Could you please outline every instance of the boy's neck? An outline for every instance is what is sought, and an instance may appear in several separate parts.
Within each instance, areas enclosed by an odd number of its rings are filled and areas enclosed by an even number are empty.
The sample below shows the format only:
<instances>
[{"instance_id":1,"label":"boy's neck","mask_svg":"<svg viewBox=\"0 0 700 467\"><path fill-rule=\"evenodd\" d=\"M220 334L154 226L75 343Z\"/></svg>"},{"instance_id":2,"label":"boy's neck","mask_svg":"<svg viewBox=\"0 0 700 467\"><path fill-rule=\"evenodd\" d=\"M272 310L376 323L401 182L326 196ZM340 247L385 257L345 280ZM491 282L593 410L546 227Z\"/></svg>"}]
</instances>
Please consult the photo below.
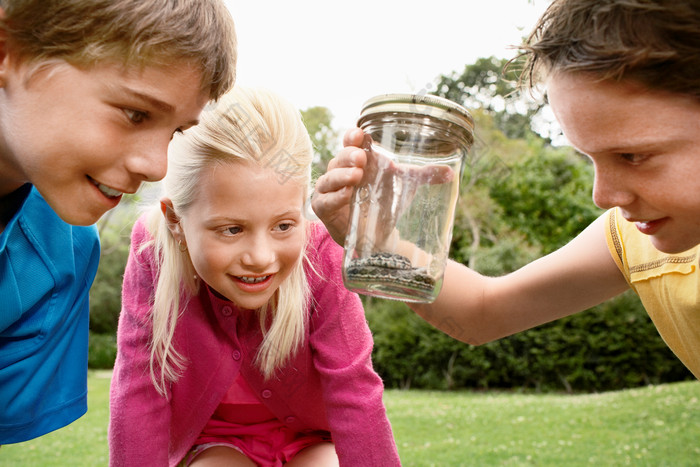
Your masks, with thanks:
<instances>
[{"instance_id":1,"label":"boy's neck","mask_svg":"<svg viewBox=\"0 0 700 467\"><path fill-rule=\"evenodd\" d=\"M9 196L24 185L30 181L21 173L19 173L16 167L4 159L4 155L0 154L0 199Z\"/></svg>"},{"instance_id":2,"label":"boy's neck","mask_svg":"<svg viewBox=\"0 0 700 467\"><path fill-rule=\"evenodd\" d=\"M0 196L0 233L2 233L7 225L17 212L31 189L31 184L28 183L21 186L17 189L3 196Z\"/></svg>"}]
</instances>

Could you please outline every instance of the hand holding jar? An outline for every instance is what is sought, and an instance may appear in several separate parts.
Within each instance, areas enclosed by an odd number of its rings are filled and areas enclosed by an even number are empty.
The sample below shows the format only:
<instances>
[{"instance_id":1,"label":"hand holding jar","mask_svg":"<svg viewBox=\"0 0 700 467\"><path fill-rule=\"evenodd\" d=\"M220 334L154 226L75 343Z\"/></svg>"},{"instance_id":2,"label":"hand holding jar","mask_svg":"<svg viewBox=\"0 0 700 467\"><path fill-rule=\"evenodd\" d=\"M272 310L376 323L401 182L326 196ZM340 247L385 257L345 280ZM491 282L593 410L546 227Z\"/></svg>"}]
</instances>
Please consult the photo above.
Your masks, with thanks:
<instances>
[{"instance_id":1,"label":"hand holding jar","mask_svg":"<svg viewBox=\"0 0 700 467\"><path fill-rule=\"evenodd\" d=\"M467 153L473 141L473 120L466 110L453 102L434 96L392 94L377 97L366 102L357 125L365 134L363 145L366 157L362 180L355 186L349 213L349 226L345 240L344 279L346 287L359 293L408 301L432 302L439 292L449 247L461 173Z\"/></svg>"}]
</instances>

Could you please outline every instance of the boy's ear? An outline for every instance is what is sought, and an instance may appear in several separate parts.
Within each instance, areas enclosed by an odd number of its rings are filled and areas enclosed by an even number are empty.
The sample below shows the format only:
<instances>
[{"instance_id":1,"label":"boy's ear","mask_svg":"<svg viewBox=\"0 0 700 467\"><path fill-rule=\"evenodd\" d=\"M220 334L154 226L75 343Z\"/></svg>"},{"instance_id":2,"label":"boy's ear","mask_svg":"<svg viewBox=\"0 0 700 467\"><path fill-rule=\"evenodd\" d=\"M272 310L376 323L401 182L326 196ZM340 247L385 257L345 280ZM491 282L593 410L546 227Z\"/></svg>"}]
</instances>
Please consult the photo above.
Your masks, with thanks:
<instances>
[{"instance_id":1,"label":"boy's ear","mask_svg":"<svg viewBox=\"0 0 700 467\"><path fill-rule=\"evenodd\" d=\"M186 245L185 238L180 222L180 217L175 213L172 202L169 198L164 198L160 201L161 211L164 217L168 228L176 241L180 244Z\"/></svg>"}]
</instances>

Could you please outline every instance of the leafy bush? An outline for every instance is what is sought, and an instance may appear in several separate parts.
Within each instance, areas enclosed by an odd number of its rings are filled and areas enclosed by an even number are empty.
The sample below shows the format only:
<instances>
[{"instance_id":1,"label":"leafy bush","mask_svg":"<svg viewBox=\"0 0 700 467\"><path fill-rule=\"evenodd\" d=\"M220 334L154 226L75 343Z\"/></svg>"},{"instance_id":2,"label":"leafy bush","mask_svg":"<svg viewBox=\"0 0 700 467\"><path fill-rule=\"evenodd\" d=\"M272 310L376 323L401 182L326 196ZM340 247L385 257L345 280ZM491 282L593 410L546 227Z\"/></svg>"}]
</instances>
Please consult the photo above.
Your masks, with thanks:
<instances>
[{"instance_id":1,"label":"leafy bush","mask_svg":"<svg viewBox=\"0 0 700 467\"><path fill-rule=\"evenodd\" d=\"M592 192L593 170L592 165L580 156L575 155L570 148L557 149L545 146L541 140L530 144L532 151L511 164L509 175L490 185L490 196L501 208L502 214L510 228L522 234L528 243L540 245L545 255L564 245L600 215L604 212L592 203Z\"/></svg>"},{"instance_id":2,"label":"leafy bush","mask_svg":"<svg viewBox=\"0 0 700 467\"><path fill-rule=\"evenodd\" d=\"M605 391L693 379L692 375L667 347L634 294L628 292L594 309L521 333L477 347L460 342L433 328L400 302L365 299L368 321L374 335L375 345L373 356L375 368L389 388L455 389L460 388L517 388L541 391Z\"/></svg>"},{"instance_id":3,"label":"leafy bush","mask_svg":"<svg viewBox=\"0 0 700 467\"><path fill-rule=\"evenodd\" d=\"M102 235L101 244L101 256L96 277L90 291L90 330L97 333L116 333L118 318L121 307L121 293L124 270L128 256L129 240L120 237L112 238Z\"/></svg>"},{"instance_id":4,"label":"leafy bush","mask_svg":"<svg viewBox=\"0 0 700 467\"><path fill-rule=\"evenodd\" d=\"M90 332L89 340L88 363L88 367L92 369L109 369L113 368L117 353L116 334L99 334Z\"/></svg>"}]
</instances>

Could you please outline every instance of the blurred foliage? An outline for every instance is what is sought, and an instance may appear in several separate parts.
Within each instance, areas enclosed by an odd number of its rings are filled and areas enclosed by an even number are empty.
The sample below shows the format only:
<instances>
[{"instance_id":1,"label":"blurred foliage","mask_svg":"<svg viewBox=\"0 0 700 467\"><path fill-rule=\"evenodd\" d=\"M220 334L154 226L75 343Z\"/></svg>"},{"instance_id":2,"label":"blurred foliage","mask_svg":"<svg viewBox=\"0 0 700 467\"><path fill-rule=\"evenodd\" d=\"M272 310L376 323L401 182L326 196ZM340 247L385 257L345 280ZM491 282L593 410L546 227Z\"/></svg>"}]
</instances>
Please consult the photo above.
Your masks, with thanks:
<instances>
[{"instance_id":1,"label":"blurred foliage","mask_svg":"<svg viewBox=\"0 0 700 467\"><path fill-rule=\"evenodd\" d=\"M550 141L532 130L531 123L543 109L543 104L521 94L514 85L513 75L503 77L505 61L487 57L457 73L439 77L435 93L467 106L476 122L476 139L464 171L449 256L488 276L502 276L564 245L602 212L591 203L593 173L589 162L570 148L552 146ZM662 341L636 296L631 291L591 310L477 347L461 343L427 324L403 303L363 297L368 320L375 338L374 365L388 387L448 389L467 388L521 388L537 390L600 391L694 378ZM122 276L127 259L130 229L136 215L141 196L127 200L101 220L102 259L91 293L91 332L105 335L91 334L90 366L113 363L114 337L119 312ZM317 153L314 168L317 175L325 172L328 161L338 151L338 136L331 126L332 114L325 107L314 107L301 112Z\"/></svg>"},{"instance_id":2,"label":"blurred foliage","mask_svg":"<svg viewBox=\"0 0 700 467\"><path fill-rule=\"evenodd\" d=\"M303 120L312 142L315 154L313 168L313 180L326 172L328 162L333 158L339 148L339 135L332 127L333 116L330 110L325 107L316 106L301 111Z\"/></svg>"},{"instance_id":3,"label":"blurred foliage","mask_svg":"<svg viewBox=\"0 0 700 467\"><path fill-rule=\"evenodd\" d=\"M116 333L98 333L90 332L89 339L88 367L92 369L109 369L113 368L115 362L117 350L116 349Z\"/></svg>"},{"instance_id":4,"label":"blurred foliage","mask_svg":"<svg viewBox=\"0 0 700 467\"><path fill-rule=\"evenodd\" d=\"M477 347L459 342L430 326L401 303L364 298L369 323L375 337L374 364L388 387L415 387L437 389L472 388L528 388L537 390L600 391L688 379L693 377L662 341L636 295L630 291L591 310ZM505 61L490 58L479 60L460 73L438 78L437 94L469 107L475 119L477 138L465 168L451 246L450 256L485 275L496 276L511 272L564 245L603 212L592 203L593 170L588 160L567 147L554 147L530 128L530 119L541 110L541 104L531 103L501 74Z\"/></svg>"},{"instance_id":5,"label":"blurred foliage","mask_svg":"<svg viewBox=\"0 0 700 467\"><path fill-rule=\"evenodd\" d=\"M101 256L96 277L90 291L90 331L99 334L116 334L118 319L121 307L121 292L123 277L130 245L130 232L139 210L139 206L142 201L143 192L147 193L154 188L148 186L135 195L124 198L118 207L108 212L98 223L101 245Z\"/></svg>"},{"instance_id":6,"label":"blurred foliage","mask_svg":"<svg viewBox=\"0 0 700 467\"><path fill-rule=\"evenodd\" d=\"M592 310L479 346L472 346L455 340L428 324L401 302L365 298L368 321L374 336L373 365L389 388L457 389L462 388L489 389L518 389L538 391L597 392L693 379L692 375L663 342L635 295L630 291Z\"/></svg>"}]
</instances>

